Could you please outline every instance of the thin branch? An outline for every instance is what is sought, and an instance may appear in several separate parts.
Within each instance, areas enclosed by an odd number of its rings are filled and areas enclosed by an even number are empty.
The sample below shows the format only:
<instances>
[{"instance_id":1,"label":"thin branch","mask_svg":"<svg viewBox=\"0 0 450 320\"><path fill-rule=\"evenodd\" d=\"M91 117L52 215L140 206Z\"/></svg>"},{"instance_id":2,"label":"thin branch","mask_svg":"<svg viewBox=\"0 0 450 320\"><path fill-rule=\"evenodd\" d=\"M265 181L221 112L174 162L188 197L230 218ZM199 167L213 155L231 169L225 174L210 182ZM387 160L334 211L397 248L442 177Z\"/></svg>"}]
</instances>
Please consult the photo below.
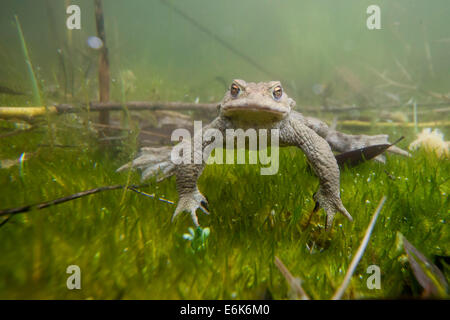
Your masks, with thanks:
<instances>
[{"instance_id":1,"label":"thin branch","mask_svg":"<svg viewBox=\"0 0 450 320\"><path fill-rule=\"evenodd\" d=\"M108 49L106 41L106 37L104 23L104 18L102 0L94 0L95 12L95 19L96 23L97 35L101 40L103 44L100 50L98 69L98 77L99 95L100 101L105 102L109 101L110 95L110 69L108 53ZM110 120L109 112L105 110L101 110L99 114L99 122L103 124L109 124L109 118Z\"/></svg>"},{"instance_id":2,"label":"thin branch","mask_svg":"<svg viewBox=\"0 0 450 320\"><path fill-rule=\"evenodd\" d=\"M397 65L402 72L408 79L410 81L412 81L412 77L411 76L407 71L405 67L397 60L399 59L395 59L395 61Z\"/></svg>"},{"instance_id":3,"label":"thin branch","mask_svg":"<svg viewBox=\"0 0 450 320\"><path fill-rule=\"evenodd\" d=\"M365 235L353 259L352 260L348 270L342 283L331 299L333 300L337 300L341 299L344 292L348 286L351 278L365 250L368 243L376 221L379 214L386 200L386 196L383 196L380 202L373 215L368 227Z\"/></svg>"},{"instance_id":4,"label":"thin branch","mask_svg":"<svg viewBox=\"0 0 450 320\"><path fill-rule=\"evenodd\" d=\"M368 69L376 75L387 83L393 86L414 90L415 90L419 89L417 85L415 86L407 84L401 83L397 81L391 79L385 75L379 72L375 69L371 67L367 66Z\"/></svg>"},{"instance_id":5,"label":"thin branch","mask_svg":"<svg viewBox=\"0 0 450 320\"><path fill-rule=\"evenodd\" d=\"M10 216L7 216L1 221L0 226L1 227L4 225L11 219L12 215L8 215Z\"/></svg>"},{"instance_id":6,"label":"thin branch","mask_svg":"<svg viewBox=\"0 0 450 320\"><path fill-rule=\"evenodd\" d=\"M157 199L154 194L149 194L142 191L138 190L133 186L130 186L126 189L128 189L142 195L149 197L153 199L156 199L160 201L165 202L169 204L175 204L175 202L174 201L163 198L158 197Z\"/></svg>"},{"instance_id":7,"label":"thin branch","mask_svg":"<svg viewBox=\"0 0 450 320\"><path fill-rule=\"evenodd\" d=\"M378 111L381 109L390 109L401 108L406 106L406 104L401 104L398 103L394 104L389 104L373 106L374 105L356 106L349 106L345 105L341 106L299 106L298 109L299 111L312 113L313 112L330 112L334 113L339 112L344 112L358 110L371 110ZM446 98L449 100L447 102L443 101L432 103L417 103L418 106L423 107L429 107L429 108L442 106L446 106L450 105L450 98ZM435 93L435 97L445 101L446 96Z\"/></svg>"},{"instance_id":8,"label":"thin branch","mask_svg":"<svg viewBox=\"0 0 450 320\"><path fill-rule=\"evenodd\" d=\"M158 110L162 109L167 110L203 110L207 111L212 110L217 110L218 103L200 103L178 102L170 102L158 101L154 102L150 101L130 101L125 103L115 102L90 102L90 111L111 110L123 110L124 106L126 106L128 110ZM69 113L70 111L70 106L67 106Z\"/></svg>"},{"instance_id":9,"label":"thin branch","mask_svg":"<svg viewBox=\"0 0 450 320\"><path fill-rule=\"evenodd\" d=\"M374 123L366 121L352 120L344 120L339 122L339 126L362 127L370 127L374 126L379 127L400 127L404 128L415 127L415 123L411 123L389 122L378 122ZM430 121L428 122L421 122L416 125L419 127L432 127L439 126L446 127L450 126L450 121Z\"/></svg>"},{"instance_id":10,"label":"thin branch","mask_svg":"<svg viewBox=\"0 0 450 320\"><path fill-rule=\"evenodd\" d=\"M0 118L5 119L22 119L29 120L49 114L53 114L76 113L88 111L93 112L106 111L120 111L126 106L128 110L139 111L170 110L187 111L194 110L203 111L212 114L216 113L219 102L213 103L168 102L160 101L131 101L122 103L118 102L90 102L89 108L66 104L62 104L51 106L23 107L0 106ZM391 109L405 107L405 104L385 104L387 105L371 106L299 106L297 109L302 112L332 112L332 113L366 109L370 110ZM430 95L443 101L431 103L416 103L421 107L437 107L450 105L450 97L438 93L430 92L426 92Z\"/></svg>"},{"instance_id":11,"label":"thin branch","mask_svg":"<svg viewBox=\"0 0 450 320\"><path fill-rule=\"evenodd\" d=\"M125 188L145 195L150 196L156 199L167 203L174 204L173 201L161 198L157 198L153 195L146 194L142 192L138 192L136 189L150 186L148 184L141 185L129 185L131 186L123 185L117 185L105 186L92 189L73 194L65 197L59 198L41 203L28 205L23 206L9 209L0 210L0 216L10 216L22 213L28 212L34 209L40 210L51 206L56 205L79 198L100 192L121 189Z\"/></svg>"},{"instance_id":12,"label":"thin branch","mask_svg":"<svg viewBox=\"0 0 450 320\"><path fill-rule=\"evenodd\" d=\"M401 83L386 76L386 75L379 72L375 69L371 67L367 66L366 65L367 69L368 69L380 78L386 82L384 83L397 87L411 90L415 90L433 97L436 98L446 101L450 101L450 97L447 95L423 89L417 85L413 85Z\"/></svg>"},{"instance_id":13,"label":"thin branch","mask_svg":"<svg viewBox=\"0 0 450 320\"><path fill-rule=\"evenodd\" d=\"M298 278L294 277L283 263L279 257L275 256L275 264L286 280L291 288L295 292L296 296L301 298L303 300L310 300L309 296L306 293L301 286L300 281Z\"/></svg>"}]
</instances>

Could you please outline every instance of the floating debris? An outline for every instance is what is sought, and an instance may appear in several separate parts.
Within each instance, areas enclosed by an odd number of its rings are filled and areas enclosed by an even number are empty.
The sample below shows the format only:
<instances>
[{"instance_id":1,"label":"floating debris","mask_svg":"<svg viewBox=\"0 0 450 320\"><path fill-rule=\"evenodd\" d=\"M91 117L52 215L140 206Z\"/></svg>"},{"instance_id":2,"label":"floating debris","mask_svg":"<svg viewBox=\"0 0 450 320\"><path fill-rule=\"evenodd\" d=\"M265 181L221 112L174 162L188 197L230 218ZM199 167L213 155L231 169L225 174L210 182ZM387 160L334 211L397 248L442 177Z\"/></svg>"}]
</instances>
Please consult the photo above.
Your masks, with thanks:
<instances>
[{"instance_id":1,"label":"floating debris","mask_svg":"<svg viewBox=\"0 0 450 320\"><path fill-rule=\"evenodd\" d=\"M97 50L102 48L103 46L103 41L99 38L95 36L89 36L87 40L87 45L91 48Z\"/></svg>"},{"instance_id":2,"label":"floating debris","mask_svg":"<svg viewBox=\"0 0 450 320\"><path fill-rule=\"evenodd\" d=\"M427 153L434 153L440 158L450 157L450 141L444 141L444 134L438 129L433 129L433 132L431 128L424 128L422 132L417 135L417 139L412 142L409 146L409 150L415 150L423 148Z\"/></svg>"},{"instance_id":3,"label":"floating debris","mask_svg":"<svg viewBox=\"0 0 450 320\"><path fill-rule=\"evenodd\" d=\"M374 145L346 152L340 154L335 156L337 162L340 167L348 166L349 167L355 166L363 162L371 159L382 154L384 152L389 148L392 147L404 138L403 136L391 144L384 144Z\"/></svg>"}]
</instances>

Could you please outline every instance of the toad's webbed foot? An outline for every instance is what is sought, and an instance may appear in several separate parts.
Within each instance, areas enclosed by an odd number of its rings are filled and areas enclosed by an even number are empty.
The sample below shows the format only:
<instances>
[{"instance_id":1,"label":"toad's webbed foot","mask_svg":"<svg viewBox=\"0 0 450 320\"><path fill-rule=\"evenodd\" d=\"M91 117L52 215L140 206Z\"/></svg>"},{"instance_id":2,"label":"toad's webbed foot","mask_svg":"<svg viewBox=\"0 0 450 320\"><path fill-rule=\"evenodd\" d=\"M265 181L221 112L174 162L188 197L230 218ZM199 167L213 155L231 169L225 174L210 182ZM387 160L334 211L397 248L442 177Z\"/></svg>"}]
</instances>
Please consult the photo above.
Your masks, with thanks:
<instances>
[{"instance_id":1,"label":"toad's webbed foot","mask_svg":"<svg viewBox=\"0 0 450 320\"><path fill-rule=\"evenodd\" d=\"M141 180L145 180L153 176L157 177L157 181L160 181L175 174L177 170L177 165L171 161L171 155L172 147L162 147L156 148L146 147L141 149L139 156L135 159L116 170L118 171L122 171L129 168L137 168L142 170ZM197 170L195 170L191 177L189 173L193 170L186 169L187 174L184 174L183 167L179 165L178 170L178 175L186 175L183 180L188 185L192 185L192 188L180 188L180 196L177 207L172 217L172 221L181 213L185 211L190 213L195 226L199 227L198 219L196 215L196 210L201 209L204 213L209 214L208 207L208 203L206 199L199 191L196 187ZM197 168L197 166L192 166L192 168Z\"/></svg>"},{"instance_id":2,"label":"toad's webbed foot","mask_svg":"<svg viewBox=\"0 0 450 320\"><path fill-rule=\"evenodd\" d=\"M199 228L199 224L196 212L197 209L201 209L205 214L209 214L208 207L208 203L206 198L200 193L198 189L195 191L181 195L180 196L177 207L172 217L172 223L176 217L181 213L185 211L190 213L192 219L195 226Z\"/></svg>"},{"instance_id":3,"label":"toad's webbed foot","mask_svg":"<svg viewBox=\"0 0 450 320\"><path fill-rule=\"evenodd\" d=\"M347 218L351 221L353 221L352 217L343 205L339 195L334 193L325 191L321 186L319 189L314 195L314 200L316 201L316 205L315 212L318 209L317 204L325 210L327 216L325 229L330 230L331 229L336 212L340 212Z\"/></svg>"},{"instance_id":4,"label":"toad's webbed foot","mask_svg":"<svg viewBox=\"0 0 450 320\"><path fill-rule=\"evenodd\" d=\"M177 166L171 159L171 155L172 147L146 147L142 148L138 157L132 161L120 167L117 171L122 171L131 168L137 168L142 170L141 180L145 180L153 176L159 181L176 174ZM196 210L200 209L207 214L209 214L208 207L208 203L206 199L195 186L196 174L193 174L191 179L190 177L184 180L193 183L189 180L193 180L194 187L193 191L181 189L181 192L177 207L172 217L172 221L181 213L185 211L190 213L195 226L199 227L198 219L196 215Z\"/></svg>"},{"instance_id":5,"label":"toad's webbed foot","mask_svg":"<svg viewBox=\"0 0 450 320\"><path fill-rule=\"evenodd\" d=\"M122 171L126 169L133 168L137 168L142 170L141 180L145 180L150 177L155 176L157 177L157 181L160 181L173 175L175 172L176 165L170 159L172 147L168 147L146 147L142 148L138 157L132 161L124 165L117 170L117 172Z\"/></svg>"}]
</instances>

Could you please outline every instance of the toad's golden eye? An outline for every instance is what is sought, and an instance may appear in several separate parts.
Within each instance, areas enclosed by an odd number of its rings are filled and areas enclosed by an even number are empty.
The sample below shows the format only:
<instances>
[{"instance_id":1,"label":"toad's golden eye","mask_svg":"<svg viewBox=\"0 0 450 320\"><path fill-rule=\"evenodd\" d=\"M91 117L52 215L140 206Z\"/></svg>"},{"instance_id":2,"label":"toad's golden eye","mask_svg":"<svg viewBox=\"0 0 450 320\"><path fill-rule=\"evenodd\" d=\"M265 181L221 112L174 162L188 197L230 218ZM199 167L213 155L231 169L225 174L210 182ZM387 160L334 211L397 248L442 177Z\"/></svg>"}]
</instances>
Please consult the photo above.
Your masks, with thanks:
<instances>
[{"instance_id":1,"label":"toad's golden eye","mask_svg":"<svg viewBox=\"0 0 450 320\"><path fill-rule=\"evenodd\" d=\"M239 94L240 90L239 86L233 83L231 86L230 90L230 94L234 97L235 97Z\"/></svg>"},{"instance_id":2,"label":"toad's golden eye","mask_svg":"<svg viewBox=\"0 0 450 320\"><path fill-rule=\"evenodd\" d=\"M282 93L282 89L281 86L278 86L274 88L273 93L273 97L278 100L279 99L281 98L283 91Z\"/></svg>"}]
</instances>

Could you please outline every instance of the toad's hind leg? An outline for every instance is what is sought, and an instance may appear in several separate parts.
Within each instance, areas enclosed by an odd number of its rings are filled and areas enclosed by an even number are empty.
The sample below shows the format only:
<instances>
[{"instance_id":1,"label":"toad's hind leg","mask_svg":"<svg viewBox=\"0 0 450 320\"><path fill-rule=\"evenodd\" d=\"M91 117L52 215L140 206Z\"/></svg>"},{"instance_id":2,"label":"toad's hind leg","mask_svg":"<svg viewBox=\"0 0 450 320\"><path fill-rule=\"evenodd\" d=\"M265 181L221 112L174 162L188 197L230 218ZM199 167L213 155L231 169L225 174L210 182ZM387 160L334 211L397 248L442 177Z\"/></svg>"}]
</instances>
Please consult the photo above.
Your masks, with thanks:
<instances>
[{"instance_id":1,"label":"toad's hind leg","mask_svg":"<svg viewBox=\"0 0 450 320\"><path fill-rule=\"evenodd\" d=\"M346 152L370 146L382 144L391 144L389 141L389 135L385 134L375 135L356 135L346 134L329 128L327 124L317 118L307 117L303 118L301 114L295 112L293 115L294 118L304 119L305 125L312 129L320 136L325 139L332 149L333 151L340 152ZM412 156L408 152L396 146L392 146L387 149L388 152L399 155L408 157ZM373 159L381 162L385 162L385 155L379 155Z\"/></svg>"}]
</instances>

